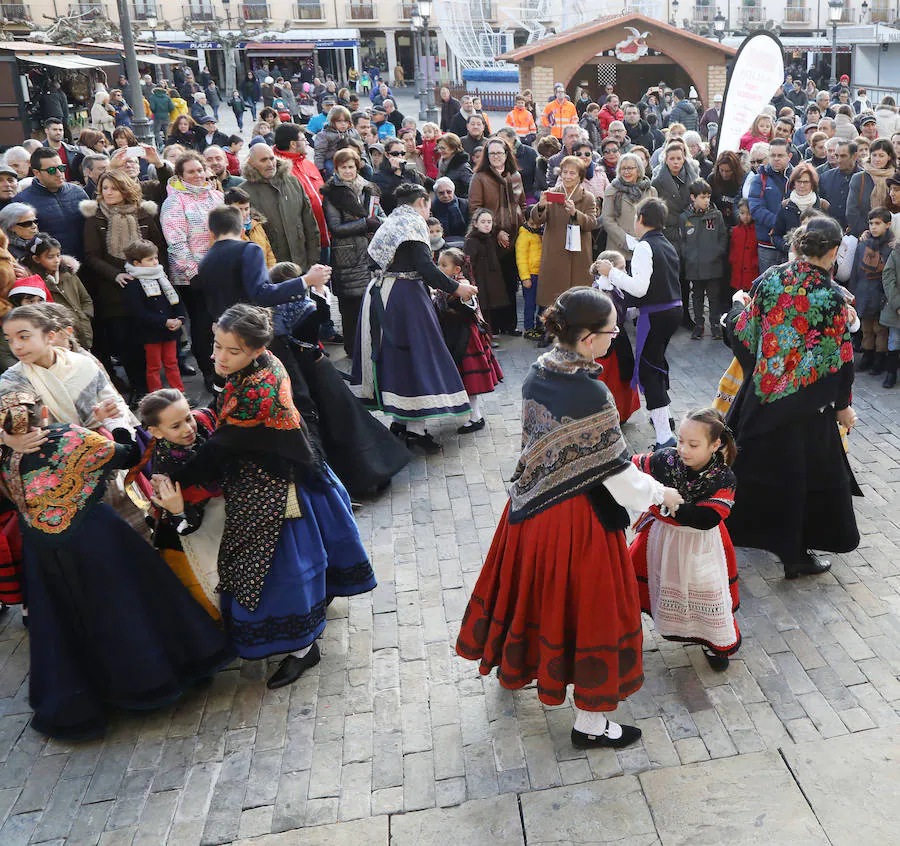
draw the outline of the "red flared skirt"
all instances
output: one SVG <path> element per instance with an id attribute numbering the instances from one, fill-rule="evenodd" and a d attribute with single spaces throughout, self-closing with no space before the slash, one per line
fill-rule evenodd
<path id="1" fill-rule="evenodd" d="M 12 510 L 0 514 L 0 601 L 8 605 L 21 604 L 23 599 L 22 588 L 22 564 L 23 556 L 21 535 L 18 516 L 16 511 Z"/>
<path id="2" fill-rule="evenodd" d="M 631 372 L 622 374 L 617 354 L 613 353 L 597 360 L 603 368 L 600 378 L 606 384 L 613 396 L 619 416 L 620 423 L 625 423 L 640 407 L 640 397 L 638 391 L 631 386 Z"/>
<path id="3" fill-rule="evenodd" d="M 509 524 L 507 505 L 466 611 L 456 647 L 462 657 L 480 662 L 480 672 L 486 676 L 495 666 L 501 686 L 516 690 L 536 680 L 540 701 L 552 706 L 565 702 L 567 685 L 573 684 L 575 706 L 587 711 L 610 711 L 642 686 L 642 634 L 637 584 L 623 533 L 604 530 L 586 495 L 576 495 L 519 524 Z"/>
<path id="4" fill-rule="evenodd" d="M 459 369 L 466 392 L 470 396 L 492 392 L 496 386 L 503 378 L 503 373 L 491 346 L 491 336 L 481 331 L 475 322 L 471 322 L 469 329 L 469 336 L 467 348 Z"/>

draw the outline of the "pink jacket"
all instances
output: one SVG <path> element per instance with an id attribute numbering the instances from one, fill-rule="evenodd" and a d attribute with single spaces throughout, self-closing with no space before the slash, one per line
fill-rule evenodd
<path id="1" fill-rule="evenodd" d="M 223 192 L 204 186 L 199 187 L 185 184 L 178 176 L 170 178 L 167 187 L 168 195 L 162 206 L 160 217 L 161 227 L 168 246 L 170 266 L 170 279 L 175 284 L 188 284 L 197 273 L 199 263 L 209 250 L 210 236 L 207 220 L 210 210 L 224 203 Z"/>
<path id="2" fill-rule="evenodd" d="M 770 139 L 762 136 L 753 135 L 749 130 L 741 137 L 739 147 L 740 150 L 745 150 L 749 152 L 754 144 L 759 142 L 764 143 L 768 143 Z"/>

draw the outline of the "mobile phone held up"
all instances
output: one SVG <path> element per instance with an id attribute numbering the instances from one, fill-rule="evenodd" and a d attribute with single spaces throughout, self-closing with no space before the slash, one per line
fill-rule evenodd
<path id="1" fill-rule="evenodd" d="M 126 148 L 126 153 L 127 157 L 132 158 L 146 158 L 146 152 L 143 147 L 139 146 L 131 146 Z"/>
<path id="2" fill-rule="evenodd" d="M 549 203 L 564 204 L 566 198 L 564 192 L 551 191 L 547 190 L 543 195 Z"/>

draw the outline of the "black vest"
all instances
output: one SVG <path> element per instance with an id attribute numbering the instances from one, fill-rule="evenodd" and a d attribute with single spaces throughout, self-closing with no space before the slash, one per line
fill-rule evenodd
<path id="1" fill-rule="evenodd" d="M 665 236 L 662 230 L 650 230 L 640 239 L 651 247 L 653 262 L 653 268 L 650 282 L 646 295 L 639 300 L 641 305 L 652 305 L 677 301 L 681 303 L 680 262 L 676 249 Z"/>

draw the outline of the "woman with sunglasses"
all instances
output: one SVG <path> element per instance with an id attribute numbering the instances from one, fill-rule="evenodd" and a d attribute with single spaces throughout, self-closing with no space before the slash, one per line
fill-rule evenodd
<path id="1" fill-rule="evenodd" d="M 543 312 L 544 325 L 556 344 L 533 364 L 522 387 L 523 451 L 512 478 L 508 502 L 465 613 L 456 648 L 460 656 L 480 662 L 479 671 L 486 676 L 495 666 L 501 686 L 516 690 L 536 681 L 538 698 L 546 705 L 562 705 L 569 685 L 574 685 L 575 721 L 570 740 L 576 748 L 624 747 L 640 739 L 640 729 L 611 722 L 604 715 L 642 686 L 642 639 L 638 588 L 625 540 L 628 512 L 665 504 L 672 512 L 683 502 L 678 492 L 641 473 L 632 465 L 611 394 L 598 378 L 601 367 L 595 360 L 605 355 L 617 330 L 615 309 L 608 295 L 581 285 L 568 290 Z"/>
<path id="2" fill-rule="evenodd" d="M 33 206 L 18 201 L 7 205 L 0 212 L 0 227 L 9 239 L 9 250 L 17 261 L 22 262 L 31 256 L 31 247 L 35 242 L 38 231 L 37 212 Z"/>
<path id="3" fill-rule="evenodd" d="M 403 141 L 398 138 L 387 138 L 384 143 L 385 155 L 383 160 L 372 180 L 378 187 L 381 193 L 381 205 L 385 214 L 389 214 L 395 209 L 397 204 L 393 193 L 402 183 L 411 183 L 424 186 L 424 176 L 415 169 L 406 159 L 406 149 Z"/>
<path id="4" fill-rule="evenodd" d="M 605 169 L 600 163 L 599 158 L 595 153 L 593 145 L 588 142 L 579 142 L 573 148 L 572 155 L 579 159 L 585 167 L 585 172 L 582 182 L 583 188 L 594 196 L 599 204 L 609 184 Z"/>

